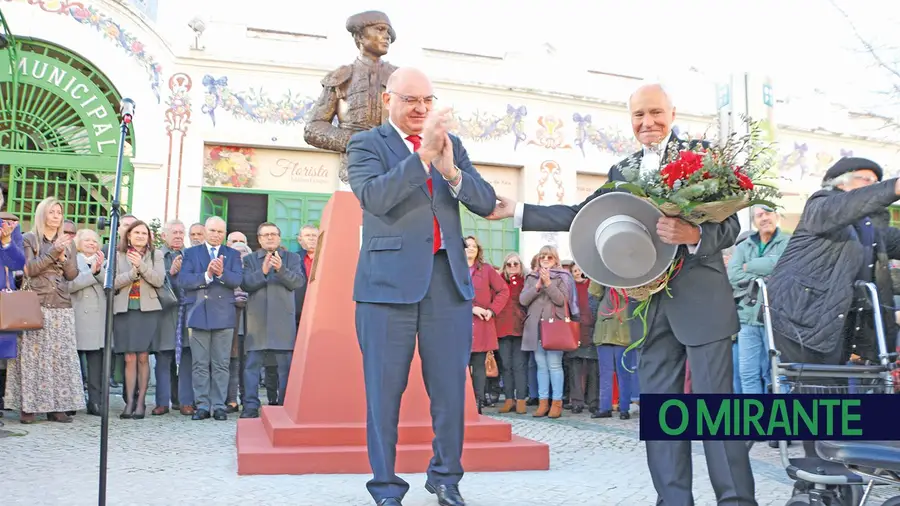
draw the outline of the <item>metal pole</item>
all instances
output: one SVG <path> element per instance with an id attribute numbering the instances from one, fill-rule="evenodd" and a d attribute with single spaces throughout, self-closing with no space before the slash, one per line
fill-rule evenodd
<path id="1" fill-rule="evenodd" d="M 98 506 L 106 506 L 108 454 L 109 402 L 110 401 L 109 380 L 111 374 L 113 327 L 114 310 L 113 305 L 114 293 L 113 282 L 115 275 L 117 259 L 118 228 L 120 213 L 120 197 L 124 151 L 124 146 L 132 119 L 134 111 L 134 102 L 129 99 L 123 99 L 121 106 L 122 120 L 118 153 L 114 192 L 110 212 L 110 237 L 104 288 L 106 299 L 106 322 L 104 338 L 103 372 L 101 422 L 99 483 Z"/>

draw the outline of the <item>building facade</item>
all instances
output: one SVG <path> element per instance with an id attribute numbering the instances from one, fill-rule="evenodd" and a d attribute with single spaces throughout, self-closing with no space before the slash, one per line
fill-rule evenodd
<path id="1" fill-rule="evenodd" d="M 125 96 L 137 102 L 133 128 L 121 146 L 127 156 L 122 178 L 122 201 L 128 211 L 146 220 L 178 218 L 189 223 L 215 214 L 225 217 L 230 230 L 242 230 L 254 244 L 256 226 L 263 221 L 275 221 L 288 244 L 305 223 L 317 223 L 330 194 L 340 189 L 337 154 L 311 148 L 303 142 L 303 125 L 321 89 L 320 81 L 327 71 L 353 60 L 352 40 L 340 25 L 309 34 L 252 26 L 252 22 L 209 16 L 202 31 L 187 27 L 196 13 L 227 10 L 228 1 L 214 3 L 198 0 L 191 11 L 181 3 L 165 0 L 70 2 L 66 0 L 0 0 L 0 7 L 20 44 L 15 65 L 6 65 L 7 55 L 0 51 L 0 177 L 10 210 L 28 220 L 37 202 L 51 194 L 66 202 L 66 216 L 89 226 L 109 210 L 120 138 L 118 103 Z M 545 70 L 559 67 L 546 47 L 527 57 L 466 54 L 417 46 L 413 62 L 386 58 L 396 65 L 417 65 L 434 77 L 439 105 L 453 107 L 458 121 L 457 131 L 477 168 L 499 193 L 529 203 L 573 205 L 602 185 L 610 165 L 636 149 L 624 100 L 640 80 L 596 71 L 567 69 L 555 82 Z M 807 195 L 818 187 L 823 171 L 841 155 L 870 156 L 894 173 L 900 164 L 895 144 L 862 131 L 850 118 L 825 131 L 816 117 L 802 116 L 791 127 L 780 103 L 776 105 L 779 174 L 784 177 L 786 229 L 794 225 Z M 555 243 L 567 254 L 566 234 L 518 233 L 509 222 L 488 222 L 463 210 L 465 232 L 478 236 L 495 264 L 510 250 L 532 255 L 542 244 Z M 717 130 L 715 82 L 689 83 L 695 94 L 678 109 L 676 127 L 679 135 L 696 137 Z M 798 109 L 785 103 L 784 111 Z M 416 44 L 400 38 L 398 44 Z"/>

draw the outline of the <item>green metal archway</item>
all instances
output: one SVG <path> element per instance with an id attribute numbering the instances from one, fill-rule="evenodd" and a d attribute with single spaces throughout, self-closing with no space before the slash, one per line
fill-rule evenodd
<path id="1" fill-rule="evenodd" d="M 65 204 L 65 216 L 79 224 L 93 224 L 98 216 L 107 216 L 112 195 L 119 139 L 117 112 L 121 97 L 106 77 L 87 60 L 70 51 L 47 42 L 33 39 L 19 38 L 12 41 L 15 51 L 0 52 L 0 185 L 5 193 L 8 211 L 18 215 L 23 222 L 30 222 L 35 207 L 44 197 L 55 196 Z M 133 170 L 127 159 L 123 171 L 122 200 L 124 207 L 130 208 Z M 135 146 L 132 133 L 127 139 L 125 151 L 133 153 Z"/>

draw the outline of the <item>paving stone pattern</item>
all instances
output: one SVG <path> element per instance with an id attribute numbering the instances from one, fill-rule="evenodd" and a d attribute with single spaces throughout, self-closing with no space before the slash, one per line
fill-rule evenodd
<path id="1" fill-rule="evenodd" d="M 235 414 L 226 422 L 207 421 L 195 422 L 176 413 L 134 421 L 117 419 L 123 403 L 115 395 L 110 430 L 109 480 L 108 505 L 160 505 L 189 504 L 200 501 L 224 505 L 254 504 L 303 506 L 372 505 L 365 487 L 368 475 L 238 476 L 236 472 L 235 439 Z M 616 419 L 592 420 L 584 414 L 576 416 L 569 413 L 558 421 L 513 415 L 492 415 L 510 421 L 516 434 L 551 444 L 551 470 L 545 472 L 469 473 L 460 485 L 469 506 L 586 504 L 595 505 L 654 505 L 656 496 L 646 467 L 646 453 L 637 435 L 638 417 L 625 421 Z M 0 483 L 0 504 L 65 504 L 72 506 L 97 505 L 97 492 L 100 419 L 80 413 L 72 425 L 44 422 L 29 426 L 20 425 L 12 412 L 6 412 L 4 429 L 25 435 L 0 438 L 0 455 L 3 459 Z M 790 496 L 791 484 L 778 462 L 777 451 L 760 444 L 752 452 L 759 506 L 782 506 Z M 695 497 L 697 506 L 715 504 L 700 443 L 696 445 L 694 456 Z M 424 475 L 407 475 L 412 488 L 403 503 L 407 506 L 436 506 L 436 500 L 423 489 Z"/>

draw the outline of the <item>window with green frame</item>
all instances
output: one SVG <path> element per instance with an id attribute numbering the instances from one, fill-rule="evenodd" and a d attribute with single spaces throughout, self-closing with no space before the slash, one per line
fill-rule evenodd
<path id="1" fill-rule="evenodd" d="M 498 267 L 509 252 L 518 252 L 519 244 L 519 232 L 514 226 L 513 218 L 496 221 L 488 220 L 474 214 L 463 207 L 461 214 L 463 236 L 471 235 L 477 237 L 484 251 L 484 261 Z"/>

